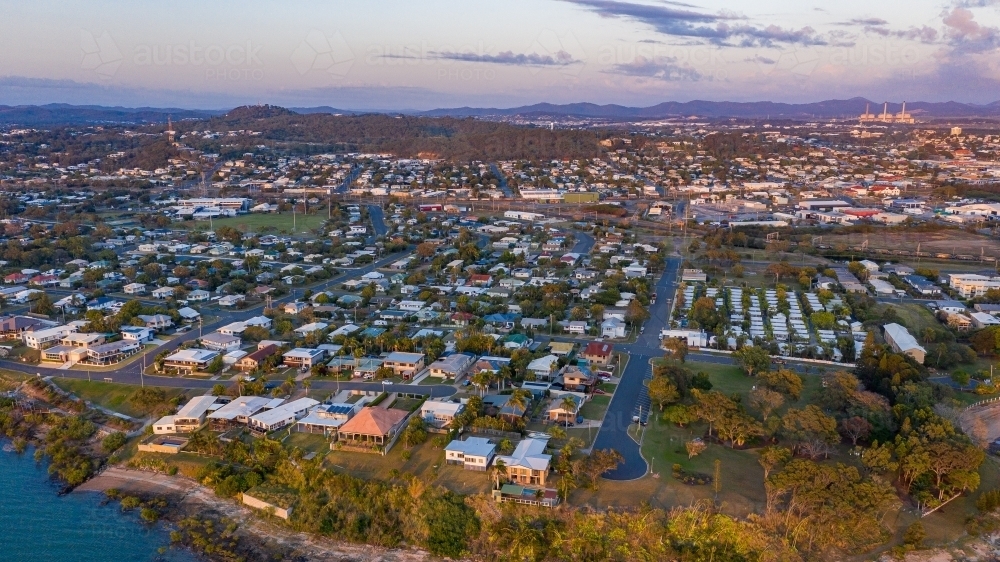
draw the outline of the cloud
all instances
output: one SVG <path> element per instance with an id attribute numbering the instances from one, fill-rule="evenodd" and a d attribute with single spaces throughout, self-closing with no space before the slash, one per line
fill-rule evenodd
<path id="1" fill-rule="evenodd" d="M 748 57 L 744 59 L 744 62 L 753 62 L 763 64 L 775 64 L 777 61 L 774 59 L 757 54 L 752 57 Z"/>
<path id="2" fill-rule="evenodd" d="M 834 25 L 847 26 L 883 26 L 888 24 L 888 21 L 880 18 L 856 18 L 838 23 Z"/>
<path id="3" fill-rule="evenodd" d="M 965 8 L 957 7 L 950 12 L 944 12 L 942 20 L 947 28 L 945 34 L 950 44 L 954 47 L 956 51 L 968 53 L 979 53 L 992 51 L 1000 47 L 1000 28 L 981 25 L 975 21 L 973 12 Z"/>
<path id="4" fill-rule="evenodd" d="M 807 26 L 800 29 L 785 29 L 775 25 L 760 27 L 745 23 L 736 25 L 728 23 L 746 19 L 732 14 L 708 14 L 686 9 L 680 9 L 669 6 L 646 5 L 612 0 L 564 0 L 587 9 L 603 17 L 633 20 L 652 26 L 659 33 L 675 36 L 700 38 L 717 44 L 724 45 L 732 41 L 741 46 L 771 46 L 775 43 L 792 43 L 804 45 L 826 45 L 827 43 L 822 37 L 818 36 L 813 28 Z"/>
<path id="5" fill-rule="evenodd" d="M 495 55 L 464 52 L 430 52 L 431 56 L 438 59 L 466 62 L 480 62 L 518 66 L 566 66 L 582 62 L 562 49 L 552 54 L 525 53 L 515 53 L 511 51 L 505 51 Z"/>
<path id="6" fill-rule="evenodd" d="M 702 78 L 701 74 L 694 68 L 679 63 L 675 57 L 668 57 L 656 59 L 649 59 L 639 56 L 629 63 L 616 64 L 604 72 L 634 77 L 651 78 L 666 81 L 679 81 L 683 80 L 696 81 Z"/>
<path id="7" fill-rule="evenodd" d="M 890 37 L 915 41 L 927 44 L 932 44 L 937 41 L 939 33 L 937 29 L 925 25 L 921 27 L 912 27 L 906 30 L 892 30 L 882 27 L 867 26 L 862 30 L 866 33 L 875 34 L 884 37 Z"/>

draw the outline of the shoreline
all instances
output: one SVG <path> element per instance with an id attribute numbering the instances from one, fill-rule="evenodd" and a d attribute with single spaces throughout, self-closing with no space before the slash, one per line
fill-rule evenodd
<path id="1" fill-rule="evenodd" d="M 113 488 L 121 492 L 144 496 L 157 496 L 167 498 L 171 504 L 164 519 L 170 521 L 192 515 L 209 513 L 237 521 L 240 526 L 237 534 L 246 539 L 284 550 L 288 560 L 330 560 L 368 562 L 422 562 L 436 560 L 428 553 L 418 549 L 384 549 L 371 546 L 336 541 L 298 532 L 261 518 L 253 510 L 234 501 L 217 497 L 213 491 L 185 477 L 114 467 L 107 468 L 76 488 L 70 493 L 102 493 Z"/>

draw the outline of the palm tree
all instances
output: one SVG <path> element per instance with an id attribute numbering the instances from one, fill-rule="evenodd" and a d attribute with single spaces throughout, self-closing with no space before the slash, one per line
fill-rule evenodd
<path id="1" fill-rule="evenodd" d="M 494 489 L 499 489 L 501 485 L 501 480 L 506 480 L 508 475 L 506 463 L 500 459 L 496 459 L 489 469 L 490 474 L 495 483 Z"/>
<path id="2" fill-rule="evenodd" d="M 499 443 L 497 447 L 498 450 L 501 454 L 508 455 L 514 450 L 514 446 L 512 442 L 508 439 L 502 439 Z"/>
<path id="3" fill-rule="evenodd" d="M 577 405 L 577 403 L 572 396 L 567 394 L 565 395 L 560 403 L 560 407 L 567 413 L 565 418 L 567 427 L 568 427 L 570 420 L 575 412 Z"/>
<path id="4" fill-rule="evenodd" d="M 524 389 L 516 389 L 511 395 L 508 400 L 508 404 L 512 409 L 517 410 L 526 411 L 528 402 L 530 400 L 531 394 L 530 392 Z"/>

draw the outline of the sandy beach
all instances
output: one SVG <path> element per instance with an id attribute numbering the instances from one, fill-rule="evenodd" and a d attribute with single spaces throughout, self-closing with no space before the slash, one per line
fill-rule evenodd
<path id="1" fill-rule="evenodd" d="M 248 534 L 249 539 L 271 543 L 293 552 L 289 559 L 297 560 L 377 562 L 421 562 L 435 559 L 427 553 L 417 549 L 381 549 L 366 545 L 358 545 L 328 540 L 303 533 L 295 532 L 278 524 L 264 520 L 249 509 L 235 502 L 217 497 L 212 491 L 187 478 L 115 467 L 111 467 L 75 489 L 74 493 L 99 492 L 114 488 L 124 493 L 150 496 L 154 495 L 168 498 L 179 514 L 204 513 L 208 510 L 241 523 L 240 532 Z"/>

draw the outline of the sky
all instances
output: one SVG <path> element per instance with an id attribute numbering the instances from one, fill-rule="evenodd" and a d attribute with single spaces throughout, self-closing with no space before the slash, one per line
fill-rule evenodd
<path id="1" fill-rule="evenodd" d="M 785 0 L 726 2 L 719 0 L 502 0 L 448 1 L 346 0 L 224 1 L 0 0 L 0 105 L 57 103 L 219 109 L 250 103 L 268 103 L 292 107 L 326 106 L 354 110 L 422 110 L 446 107 L 512 107 L 529 104 L 586 102 L 638 106 L 688 100 L 809 102 L 862 96 L 877 101 L 954 101 L 986 104 L 1000 99 L 1000 0 L 844 0 L 836 1 Z"/>

